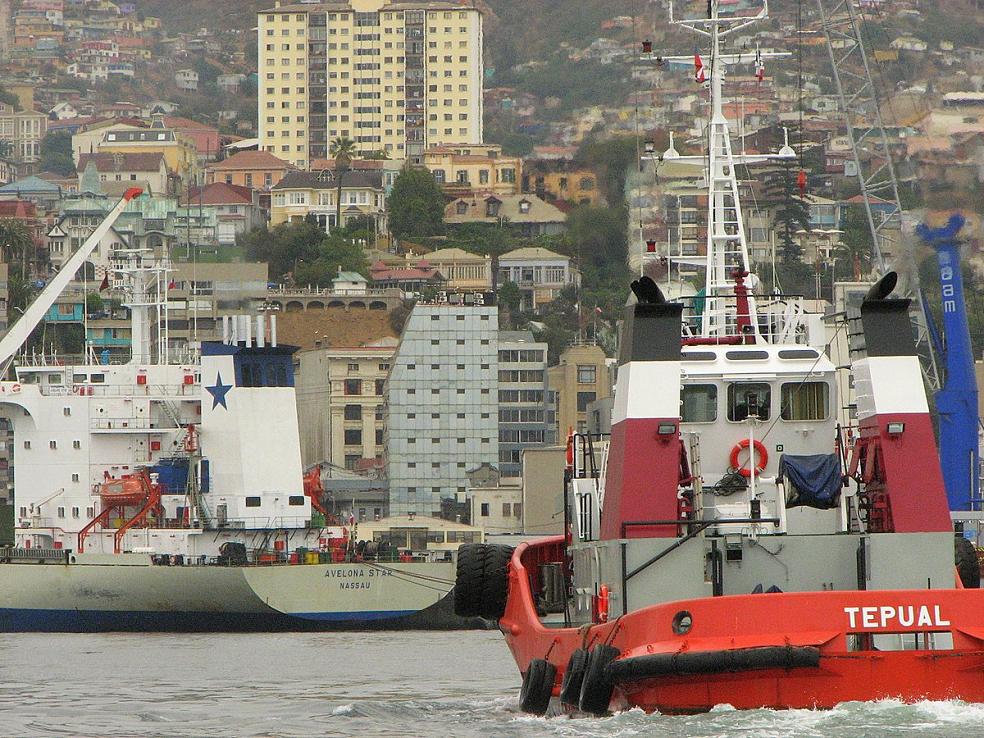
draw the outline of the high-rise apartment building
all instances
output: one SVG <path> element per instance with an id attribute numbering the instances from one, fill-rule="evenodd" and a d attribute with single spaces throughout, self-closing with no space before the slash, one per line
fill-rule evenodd
<path id="1" fill-rule="evenodd" d="M 499 336 L 498 360 L 499 468 L 502 477 L 522 477 L 522 451 L 527 448 L 554 444 L 556 439 L 553 395 L 547 388 L 547 344 L 536 342 L 529 331 L 500 331 Z"/>
<path id="2" fill-rule="evenodd" d="M 258 122 L 261 148 L 304 169 L 314 160 L 327 158 L 332 140 L 342 137 L 351 139 L 362 152 L 385 150 L 392 159 L 407 159 L 422 165 L 425 147 L 440 144 L 482 143 L 483 17 L 477 8 L 455 2 L 387 2 L 383 0 L 342 0 L 317 3 L 278 4 L 258 14 Z"/>
<path id="3" fill-rule="evenodd" d="M 416 304 L 407 322 L 391 368 L 387 388 L 387 470 L 390 486 L 390 514 L 397 515 L 412 513 L 440 516 L 442 499 L 464 503 L 469 482 L 467 473 L 485 464 L 498 465 L 498 309 L 488 305 L 464 305 L 453 303 Z"/>

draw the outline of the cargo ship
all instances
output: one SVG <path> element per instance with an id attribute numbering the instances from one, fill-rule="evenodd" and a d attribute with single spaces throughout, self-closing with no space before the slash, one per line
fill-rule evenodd
<path id="1" fill-rule="evenodd" d="M 721 96 L 724 64 L 741 62 L 720 50 L 726 24 L 712 1 L 709 16 L 692 25 L 710 38 L 710 111 L 706 156 L 689 157 L 704 173 L 708 194 L 705 295 L 700 304 L 669 299 L 647 275 L 634 282 L 622 322 L 611 432 L 608 437 L 572 436 L 564 481 L 566 535 L 509 548 L 473 543 L 458 551 L 456 612 L 496 619 L 522 676 L 520 708 L 530 713 L 579 712 L 595 715 L 632 708 L 678 714 L 705 711 L 724 704 L 739 708 L 829 708 L 846 701 L 887 699 L 984 701 L 984 601 L 977 558 L 970 542 L 954 532 L 907 299 L 893 297 L 898 275 L 890 271 L 875 282 L 859 307 L 865 353 L 854 356 L 844 377 L 828 354 L 830 338 L 820 317 L 789 296 L 760 294 L 749 265 L 736 168 L 744 159 L 733 154 Z M 838 421 L 838 388 L 854 387 L 857 412 L 846 426 Z M 758 160 L 796 157 L 788 145 L 773 156 L 755 156 Z"/>
<path id="2" fill-rule="evenodd" d="M 294 390 L 292 347 L 277 344 L 275 315 L 224 317 L 222 341 L 204 343 L 192 354 L 173 356 L 166 330 L 168 255 L 135 249 L 116 249 L 103 268 L 130 312 L 132 352 L 125 364 L 90 355 L 75 363 L 22 352 L 24 342 L 138 190 L 130 190 L 0 341 L 0 361 L 15 364 L 12 377 L 0 382 L 0 415 L 9 420 L 12 452 L 14 539 L 0 549 L 0 631 L 211 631 L 469 627 L 479 622 L 454 616 L 448 596 L 453 584 L 453 562 L 359 542 L 355 522 L 335 520 L 325 505 L 318 472 L 303 474 Z"/>

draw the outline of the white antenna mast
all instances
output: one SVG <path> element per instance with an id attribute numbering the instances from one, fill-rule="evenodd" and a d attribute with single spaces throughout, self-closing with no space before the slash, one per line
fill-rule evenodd
<path id="1" fill-rule="evenodd" d="M 705 307 L 701 317 L 701 336 L 707 338 L 723 338 L 734 334 L 733 310 L 727 306 L 735 293 L 735 270 L 748 271 L 750 264 L 735 165 L 778 159 L 795 158 L 795 153 L 784 149 L 776 155 L 735 155 L 732 150 L 730 126 L 723 109 L 723 88 L 726 66 L 749 62 L 739 54 L 722 54 L 721 40 L 750 25 L 768 17 L 768 1 L 764 0 L 761 10 L 753 16 L 722 16 L 719 12 L 719 0 L 711 0 L 709 18 L 678 20 L 674 17 L 674 4 L 671 0 L 669 5 L 670 21 L 710 40 L 709 78 L 710 118 L 707 133 L 708 149 L 705 156 L 674 156 L 675 151 L 663 153 L 660 159 L 672 156 L 680 160 L 704 164 L 708 190 L 706 256 Z M 757 318 L 754 298 L 749 298 L 749 316 L 755 341 L 762 341 L 757 330 Z M 686 60 L 690 57 L 654 57 L 651 53 L 642 55 L 645 61 Z M 788 56 L 787 53 L 759 53 L 758 58 Z"/>

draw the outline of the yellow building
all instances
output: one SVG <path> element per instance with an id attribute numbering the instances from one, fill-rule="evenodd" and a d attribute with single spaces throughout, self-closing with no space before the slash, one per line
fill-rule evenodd
<path id="1" fill-rule="evenodd" d="M 100 141 L 95 148 L 95 153 L 153 153 L 160 152 L 163 156 L 169 172 L 181 178 L 183 183 L 188 184 L 197 181 L 199 166 L 197 149 L 194 140 L 176 130 L 164 127 L 163 121 L 156 119 L 150 128 L 126 127 L 122 128 L 112 127 L 105 130 Z"/>
<path id="2" fill-rule="evenodd" d="M 0 102 L 0 140 L 9 141 L 13 160 L 18 166 L 18 174 L 24 176 L 36 172 L 40 161 L 40 147 L 47 130 L 47 116 L 31 109 L 17 110 L 7 103 Z"/>
<path id="3" fill-rule="evenodd" d="M 612 378 L 604 351 L 596 345 L 571 345 L 560 355 L 559 365 L 548 368 L 548 388 L 556 394 L 558 438 L 566 438 L 569 428 L 581 433 L 586 432 L 588 423 L 587 408 L 590 403 L 612 396 Z"/>
<path id="4" fill-rule="evenodd" d="M 604 196 L 598 185 L 597 176 L 592 170 L 570 167 L 554 167 L 552 162 L 535 162 L 524 171 L 522 180 L 523 192 L 534 194 L 543 199 L 568 201 L 574 204 L 595 206 L 604 205 Z"/>
<path id="5" fill-rule="evenodd" d="M 339 183 L 334 173 L 329 170 L 318 172 L 295 171 L 287 173 L 272 189 L 271 226 L 286 222 L 301 222 L 309 215 L 313 216 L 324 231 L 329 232 L 335 225 L 338 212 L 336 201 Z M 385 192 L 381 172 L 350 171 L 343 173 L 341 181 L 341 215 L 343 224 L 360 217 L 368 217 L 374 224 L 376 234 L 386 233 L 386 217 Z"/>
<path id="6" fill-rule="evenodd" d="M 459 197 L 473 193 L 493 193 L 499 195 L 510 195 L 519 194 L 522 175 L 522 160 L 518 157 L 503 156 L 501 146 L 488 144 L 483 145 L 434 146 L 424 151 L 424 165 L 433 175 L 448 196 Z"/>
<path id="7" fill-rule="evenodd" d="M 394 159 L 408 159 L 420 165 L 428 145 L 482 143 L 483 26 L 481 12 L 473 6 L 445 1 L 388 3 L 384 0 L 345 0 L 331 3 L 278 3 L 258 15 L 258 116 L 260 145 L 267 151 L 302 168 L 329 155 L 330 142 L 339 137 L 350 138 L 361 152 L 384 150 Z"/>

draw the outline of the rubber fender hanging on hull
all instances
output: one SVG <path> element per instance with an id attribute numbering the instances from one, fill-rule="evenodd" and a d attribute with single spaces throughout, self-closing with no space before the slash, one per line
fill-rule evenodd
<path id="1" fill-rule="evenodd" d="M 820 650 L 812 647 L 782 647 L 778 646 L 717 651 L 650 654 L 622 659 L 609 664 L 608 671 L 612 682 L 630 682 L 651 677 L 699 674 L 728 673 L 767 669 L 814 668 L 819 666 Z"/>

